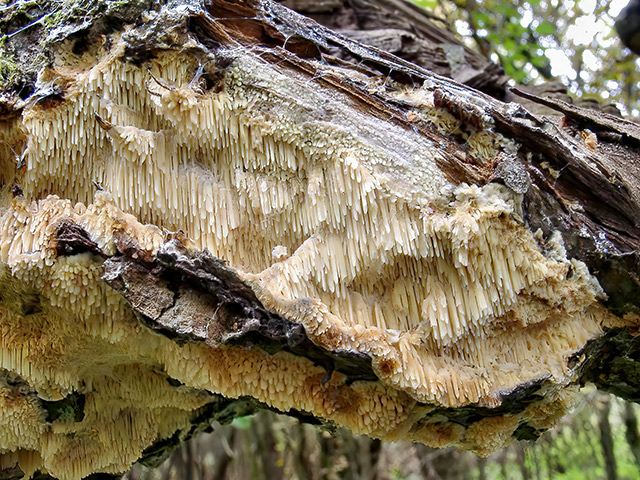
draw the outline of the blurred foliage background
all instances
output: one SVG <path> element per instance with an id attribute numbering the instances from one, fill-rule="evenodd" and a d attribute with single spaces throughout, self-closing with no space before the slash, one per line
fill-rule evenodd
<path id="1" fill-rule="evenodd" d="M 475 0 L 412 0 L 414 4 L 429 10 L 435 17 L 440 19 L 470 46 L 502 66 L 515 83 L 536 84 L 559 78 L 575 96 L 593 99 L 601 103 L 614 102 L 625 116 L 639 117 L 638 94 L 640 90 L 640 59 L 621 44 L 614 27 L 614 21 L 629 0 L 533 0 L 529 1 Z"/>
<path id="2" fill-rule="evenodd" d="M 153 468 L 136 465 L 122 480 L 215 480 L 219 479 L 250 480 L 305 479 L 348 480 L 539 480 L 546 479 L 569 480 L 631 480 L 640 478 L 640 439 L 637 422 L 638 406 L 590 389 L 584 393 L 573 412 L 535 442 L 516 442 L 485 459 L 453 448 L 437 450 L 422 445 L 403 442 L 392 444 L 354 435 L 342 428 L 332 432 L 301 424 L 291 418 L 267 412 L 237 419 L 231 425 L 215 426 L 213 433 L 201 435 L 184 445 L 159 467 Z"/>
<path id="3" fill-rule="evenodd" d="M 638 406 L 588 388 L 582 392 L 573 413 L 535 442 L 517 442 L 485 459 L 454 449 L 435 450 L 422 445 L 406 443 L 387 444 L 340 429 L 330 431 L 299 423 L 295 420 L 269 412 L 237 419 L 230 425 L 215 425 L 212 433 L 200 435 L 184 445 L 162 464 L 154 468 L 137 465 L 122 478 L 129 480 L 304 479 L 391 480 L 506 479 L 611 480 L 640 479 L 640 433 L 638 429 Z M 560 79 L 573 95 L 603 104 L 614 103 L 626 116 L 639 117 L 640 59 L 621 44 L 613 27 L 615 19 L 626 4 L 627 0 L 539 0 L 510 2 L 498 0 L 412 0 L 415 4 L 428 10 L 471 46 L 502 66 L 515 83 L 533 85 Z"/>

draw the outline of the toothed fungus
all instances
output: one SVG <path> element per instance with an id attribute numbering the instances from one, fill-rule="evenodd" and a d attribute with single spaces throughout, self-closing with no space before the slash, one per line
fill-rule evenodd
<path id="1" fill-rule="evenodd" d="M 559 235 L 547 241 L 529 231 L 521 213 L 522 196 L 504 185 L 453 183 L 440 167 L 446 158 L 439 143 L 403 125 L 368 113 L 348 94 L 312 82 L 302 73 L 239 48 L 217 53 L 227 59 L 209 90 L 192 79 L 201 62 L 186 50 L 159 50 L 141 62 L 126 61 L 125 41 L 117 35 L 73 67 L 59 59 L 52 64 L 68 87 L 55 108 L 43 101 L 27 105 L 20 116 L 1 122 L 0 180 L 4 185 L 0 220 L 0 448 L 5 462 L 18 464 L 27 476 L 42 469 L 59 478 L 78 479 L 94 472 L 122 472 L 138 459 L 149 445 L 189 428 L 198 411 L 220 398 L 250 397 L 281 412 L 296 409 L 384 440 L 410 439 L 436 446 L 457 445 L 485 454 L 507 443 L 522 424 L 542 430 L 569 407 L 570 392 L 559 387 L 532 406 L 508 410 L 509 396 L 523 385 L 544 389 L 576 381 L 566 360 L 616 319 L 601 306 L 602 291 L 583 263 L 565 256 Z M 239 310 L 255 316 L 243 327 L 263 335 L 262 317 L 286 326 L 302 339 L 289 338 L 278 348 L 238 341 Z M 492 132 L 467 128 L 470 153 L 488 162 L 506 145 L 517 150 L 516 143 Z M 433 123 L 446 135 L 453 135 L 462 122 L 443 109 L 416 100 L 411 121 Z M 370 360 L 370 372 L 359 376 L 337 363 L 334 371 L 319 360 L 344 355 Z M 450 409 L 483 408 L 487 418 L 468 423 L 450 418 Z M 84 399 L 63 415 L 50 419 L 50 404 L 75 397 Z M 26 143 L 26 171 L 15 172 L 13 151 L 20 151 Z M 7 185 L 18 180 L 25 195 L 11 196 Z M 229 264 L 214 272 L 208 266 L 214 256 Z M 242 293 L 216 294 L 225 281 Z M 163 277 L 174 259 L 181 273 Z M 302 343 L 322 353 L 303 354 Z"/>

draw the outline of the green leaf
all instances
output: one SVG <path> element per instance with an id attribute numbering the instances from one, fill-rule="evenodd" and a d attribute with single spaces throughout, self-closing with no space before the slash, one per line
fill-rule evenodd
<path id="1" fill-rule="evenodd" d="M 519 16 L 517 11 L 511 3 L 498 3 L 495 7 L 495 11 L 496 13 L 504 16 L 509 19 L 514 18 L 518 18 Z"/>
<path id="2" fill-rule="evenodd" d="M 531 60 L 530 60 L 533 66 L 537 68 L 542 68 L 546 66 L 548 62 L 548 60 L 543 56 L 538 56 L 536 54 L 532 55 Z"/>
<path id="3" fill-rule="evenodd" d="M 505 60 L 503 63 L 504 63 L 503 67 L 504 69 L 506 74 L 512 77 L 513 77 L 516 71 L 515 68 L 512 63 L 509 62 Z"/>
<path id="4" fill-rule="evenodd" d="M 510 38 L 506 38 L 503 43 L 504 48 L 509 52 L 513 52 L 517 50 L 517 46 L 516 42 L 512 39 Z"/>
<path id="5" fill-rule="evenodd" d="M 417 6 L 424 9 L 431 9 L 435 8 L 438 4 L 438 0 L 411 0 L 412 3 Z"/>
<path id="6" fill-rule="evenodd" d="M 541 35 L 552 35 L 556 33 L 556 29 L 555 26 L 550 23 L 546 22 L 541 22 L 536 28 L 536 32 Z"/>
<path id="7" fill-rule="evenodd" d="M 517 21 L 507 23 L 506 27 L 507 31 L 508 31 L 512 33 L 514 37 L 518 38 L 525 34 L 528 30 Z"/>
<path id="8" fill-rule="evenodd" d="M 518 83 L 522 82 L 527 76 L 527 72 L 523 70 L 515 70 L 513 74 L 511 75 L 514 80 Z"/>
<path id="9" fill-rule="evenodd" d="M 494 25 L 494 22 L 492 22 L 489 16 L 483 12 L 479 11 L 472 11 L 471 14 L 472 17 L 475 22 L 482 25 L 483 26 L 489 27 Z"/>

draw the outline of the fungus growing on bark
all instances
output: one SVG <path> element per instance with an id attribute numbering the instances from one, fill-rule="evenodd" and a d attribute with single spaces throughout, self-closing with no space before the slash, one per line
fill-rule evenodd
<path id="1" fill-rule="evenodd" d="M 566 255 L 562 235 L 530 231 L 522 202 L 532 180 L 515 159 L 521 145 L 495 130 L 490 116 L 473 123 L 444 109 L 432 83 L 416 86 L 395 85 L 385 107 L 369 92 L 378 77 L 349 77 L 349 71 L 298 58 L 282 49 L 248 48 L 227 36 L 235 24 L 216 20 L 214 3 L 210 11 L 178 12 L 166 5 L 147 20 L 154 26 L 171 21 L 170 38 L 146 39 L 149 54 L 133 60 L 131 50 L 149 24 L 106 35 L 78 57 L 66 42 L 52 46 L 52 66 L 41 74 L 40 83 L 53 76 L 65 89 L 61 100 L 27 102 L 19 114 L 2 121 L 0 235 L 0 442 L 4 465 L 17 465 L 28 476 L 41 469 L 59 478 L 77 479 L 94 472 L 118 473 L 149 453 L 150 445 L 169 440 L 174 444 L 194 433 L 197 424 L 233 417 L 234 409 L 262 406 L 285 412 L 301 412 L 386 440 L 410 439 L 435 446 L 457 445 L 486 455 L 526 431 L 541 433 L 569 408 L 582 363 L 568 360 L 609 327 L 634 323 L 615 316 L 601 304 L 606 295 L 584 262 Z M 472 161 L 466 181 L 451 174 L 452 164 L 467 168 L 463 147 Z M 14 152 L 25 149 L 26 169 L 15 170 Z M 187 17 L 201 21 L 200 30 L 187 31 Z M 12 196 L 8 187 L 18 181 L 23 194 Z M 204 28 L 216 48 L 201 43 Z M 334 83 L 313 82 L 320 73 Z"/>

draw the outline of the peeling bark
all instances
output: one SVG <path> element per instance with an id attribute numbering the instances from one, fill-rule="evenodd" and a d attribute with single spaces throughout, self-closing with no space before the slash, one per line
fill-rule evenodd
<path id="1" fill-rule="evenodd" d="M 206 251 L 193 256 L 180 244 L 176 238 L 163 245 L 159 250 L 153 262 L 145 266 L 135 260 L 145 255 L 134 250 L 124 255 L 110 258 L 104 264 L 104 281 L 123 295 L 145 324 L 178 342 L 201 341 L 214 348 L 227 344 L 248 348 L 257 347 L 270 354 L 285 351 L 307 358 L 327 371 L 323 382 L 329 381 L 333 372 L 337 371 L 346 375 L 346 383 L 378 380 L 371 366 L 371 359 L 357 352 L 341 351 L 328 351 L 315 345 L 310 341 L 301 325 L 282 318 L 268 311 L 256 297 L 253 291 L 230 269 L 219 259 L 213 257 Z"/>

